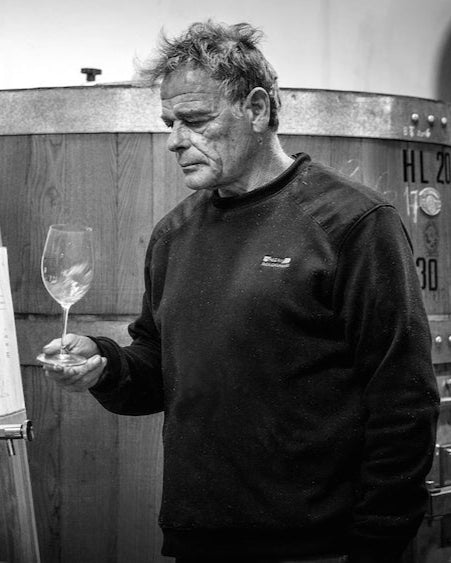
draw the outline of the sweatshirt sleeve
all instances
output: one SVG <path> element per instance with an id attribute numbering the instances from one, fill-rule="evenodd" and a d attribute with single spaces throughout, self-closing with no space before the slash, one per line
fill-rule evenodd
<path id="1" fill-rule="evenodd" d="M 129 346 L 121 347 L 111 339 L 104 337 L 91 337 L 96 343 L 102 355 L 107 358 L 107 366 L 98 383 L 89 389 L 91 393 L 103 407 L 112 412 L 125 415 L 142 415 L 151 414 L 164 410 L 164 400 L 161 363 L 161 345 L 159 333 L 153 318 L 151 303 L 151 285 L 149 269 L 151 251 L 149 246 L 146 259 L 145 274 L 145 291 L 142 302 L 141 314 L 129 327 L 129 333 L 132 338 L 132 342 Z"/>
<path id="2" fill-rule="evenodd" d="M 358 494 L 350 534 L 351 548 L 349 563 L 394 563 L 415 534 L 426 510 L 428 495 L 424 480 L 432 464 L 439 399 L 430 353 L 431 337 L 408 236 L 395 209 L 390 206 L 380 206 L 368 213 L 353 226 L 342 244 L 334 285 L 334 303 L 344 324 L 347 341 L 354 357 L 355 376 L 361 388 L 363 400 L 362 409 L 365 426 Z"/>

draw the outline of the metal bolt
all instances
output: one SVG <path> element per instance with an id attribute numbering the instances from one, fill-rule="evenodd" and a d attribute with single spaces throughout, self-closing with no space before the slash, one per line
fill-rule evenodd
<path id="1" fill-rule="evenodd" d="M 435 116 L 433 115 L 428 115 L 428 118 L 427 119 L 429 124 L 432 125 L 434 124 L 435 120 Z"/>
<path id="2" fill-rule="evenodd" d="M 447 117 L 443 117 L 442 116 L 441 121 L 442 126 L 446 126 L 448 122 Z"/>
<path id="3" fill-rule="evenodd" d="M 85 74 L 87 82 L 93 82 L 96 80 L 96 76 L 102 74 L 102 70 L 101 69 L 93 68 L 81 68 L 81 73 Z"/>
<path id="4" fill-rule="evenodd" d="M 415 123 L 418 123 L 419 119 L 419 114 L 417 113 L 412 113 L 411 117 L 411 121 Z"/>
<path id="5" fill-rule="evenodd" d="M 435 337 L 434 341 L 436 345 L 437 346 L 441 346 L 443 342 L 443 338 L 439 335 Z"/>

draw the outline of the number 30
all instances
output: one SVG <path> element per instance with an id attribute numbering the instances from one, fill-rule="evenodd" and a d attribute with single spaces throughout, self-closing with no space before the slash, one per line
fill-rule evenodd
<path id="1" fill-rule="evenodd" d="M 419 277 L 420 279 L 421 289 L 426 289 L 430 291 L 436 291 L 438 287 L 438 269 L 437 260 L 433 258 L 427 259 L 419 256 L 416 260 L 416 265 L 418 269 Z"/>

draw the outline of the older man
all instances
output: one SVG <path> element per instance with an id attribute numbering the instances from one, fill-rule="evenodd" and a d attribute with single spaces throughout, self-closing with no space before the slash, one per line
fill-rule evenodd
<path id="1" fill-rule="evenodd" d="M 386 563 L 398 561 L 424 515 L 427 497 L 424 481 L 432 460 L 438 399 L 430 358 L 430 337 L 407 234 L 395 209 L 372 190 L 352 182 L 302 153 L 290 157 L 282 149 L 277 134 L 279 100 L 275 73 L 256 46 L 261 35 L 248 24 L 225 26 L 209 23 L 195 24 L 175 40 L 164 39 L 158 57 L 143 74 L 152 83 L 161 78 L 162 121 L 170 128 L 168 144 L 184 174 L 186 186 L 195 191 L 155 226 L 145 261 L 145 293 L 140 317 L 129 327 L 132 343 L 123 349 L 107 338 L 68 337 L 71 348 L 90 359 L 84 366 L 49 372 L 56 382 L 70 390 L 89 390 L 105 408 L 120 414 L 147 414 L 164 410 L 164 482 L 160 521 L 164 536 L 163 554 L 177 557 L 179 561 L 298 561 L 345 556 L 352 563 Z M 47 354 L 56 350 L 57 341 L 45 348 Z"/>

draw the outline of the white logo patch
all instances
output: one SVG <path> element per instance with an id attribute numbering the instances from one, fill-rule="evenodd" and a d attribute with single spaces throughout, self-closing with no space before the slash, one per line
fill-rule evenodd
<path id="1" fill-rule="evenodd" d="M 265 255 L 262 260 L 261 262 L 261 266 L 276 268 L 287 268 L 290 266 L 291 262 L 291 258 L 289 257 L 282 258 Z"/>

